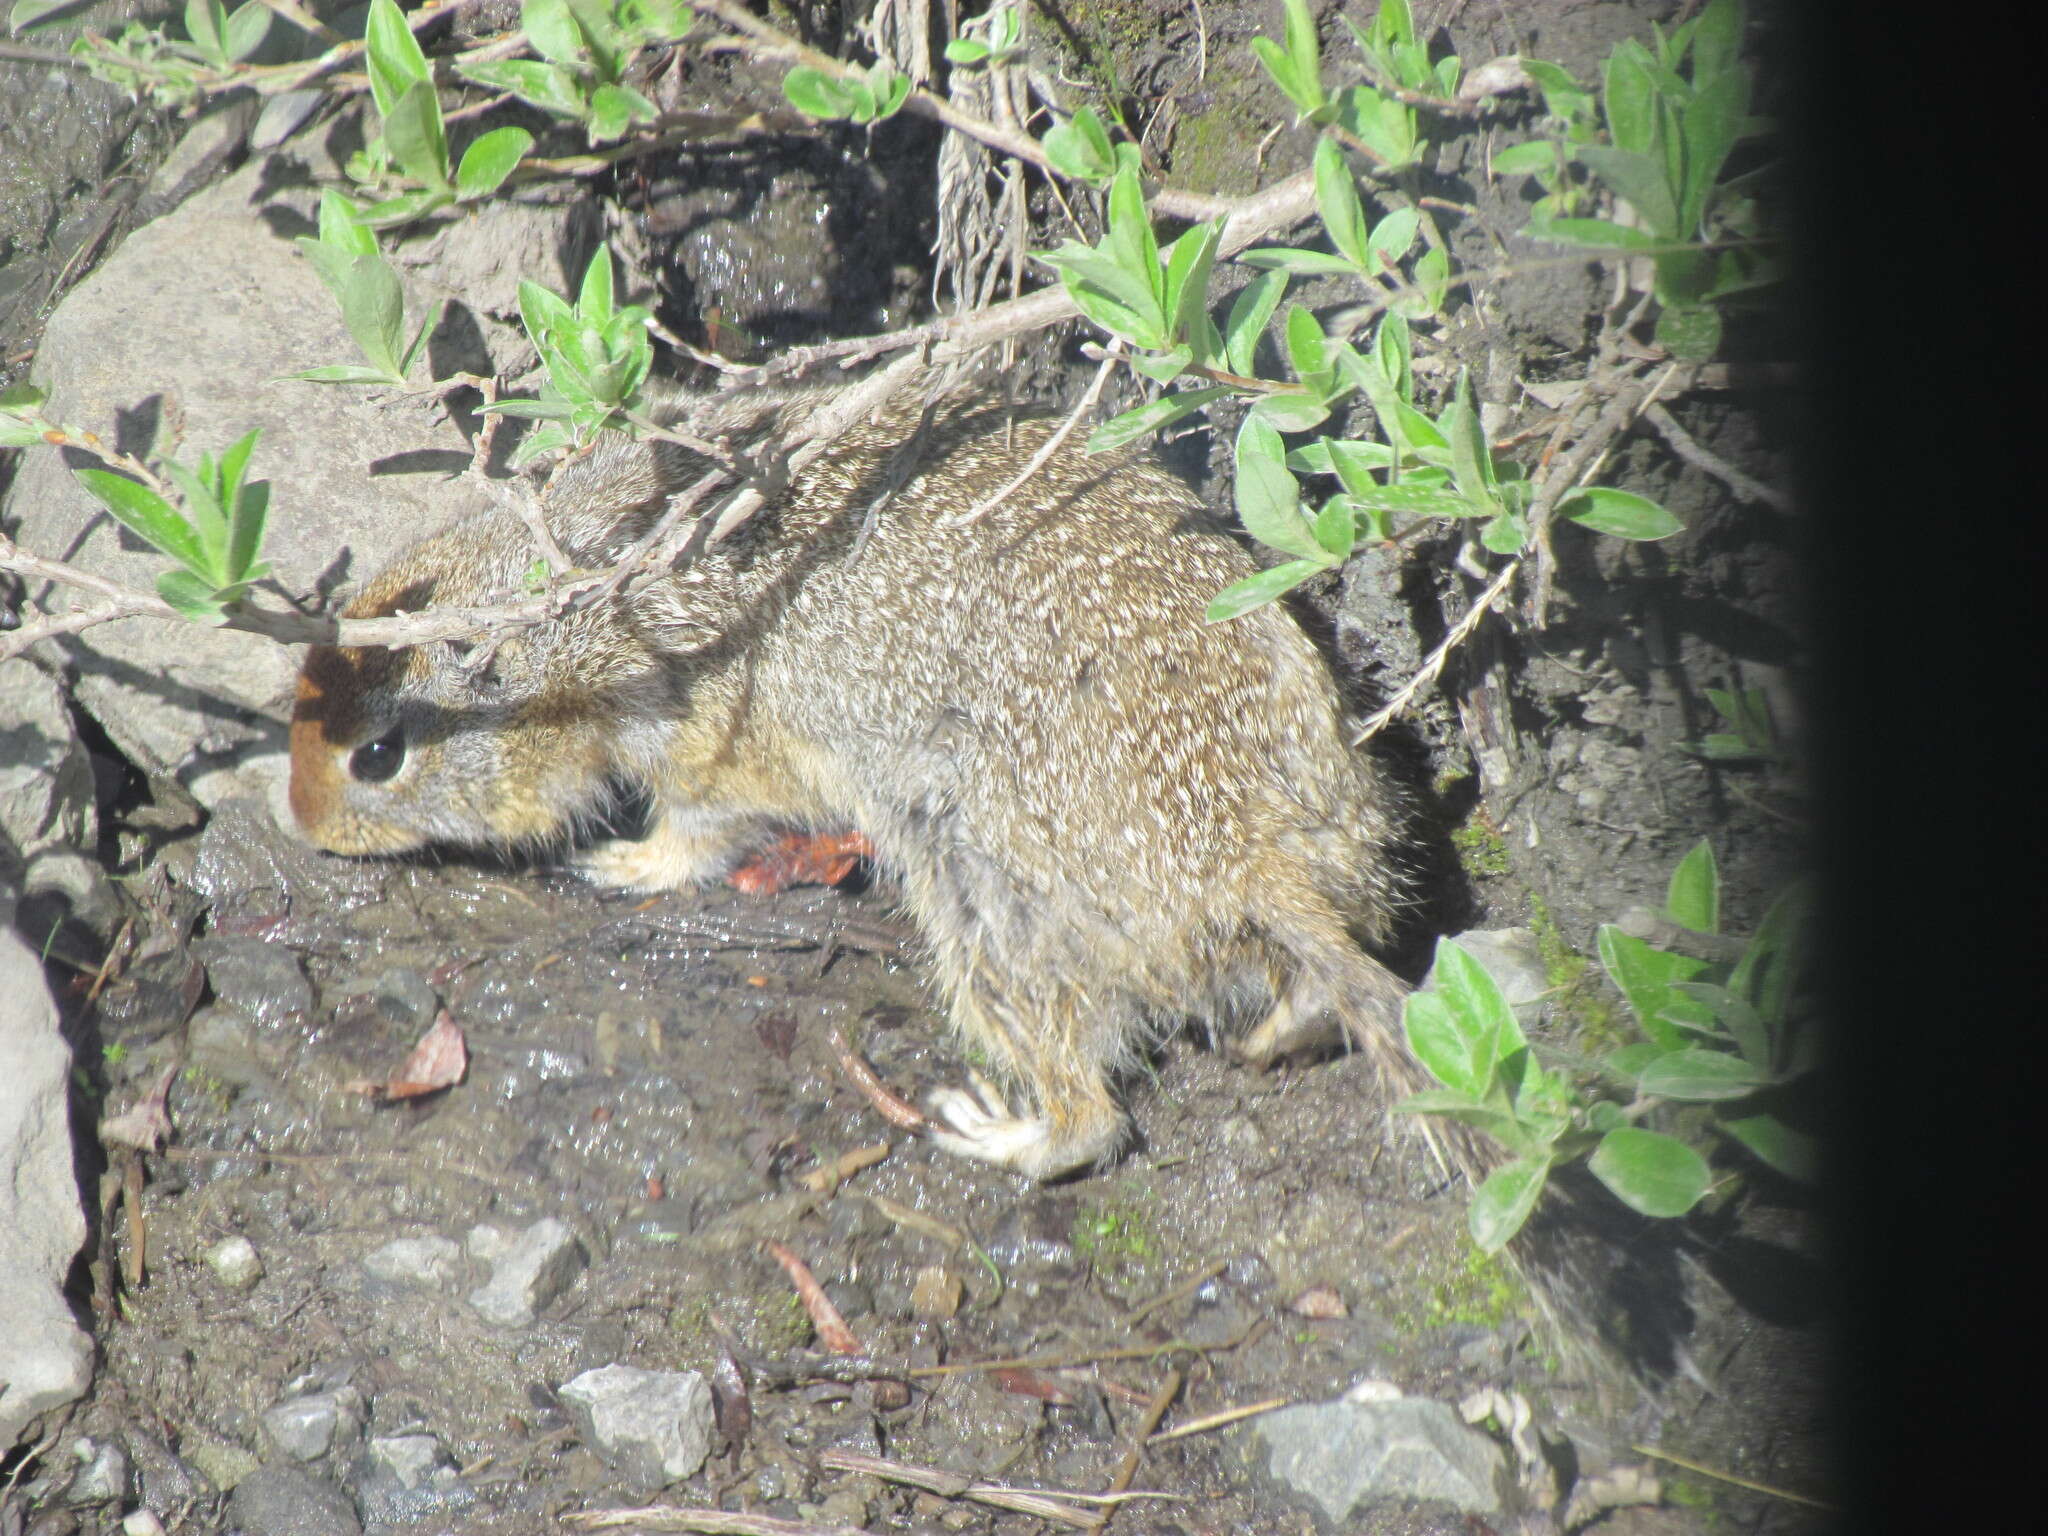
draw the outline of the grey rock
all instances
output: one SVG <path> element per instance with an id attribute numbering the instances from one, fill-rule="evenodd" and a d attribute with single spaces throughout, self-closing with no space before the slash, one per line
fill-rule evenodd
<path id="1" fill-rule="evenodd" d="M 362 1262 L 364 1270 L 371 1278 L 389 1283 L 432 1289 L 447 1289 L 459 1272 L 463 1261 L 462 1248 L 446 1236 L 430 1235 L 395 1239 L 366 1254 Z"/>
<path id="2" fill-rule="evenodd" d="M 1255 1420 L 1253 1434 L 1267 1452 L 1266 1471 L 1277 1483 L 1315 1503 L 1332 1522 L 1345 1522 L 1361 1507 L 1378 1502 L 1408 1500 L 1447 1503 L 1469 1513 L 1485 1514 L 1501 1509 L 1500 1479 L 1507 1473 L 1499 1448 L 1487 1437 L 1463 1425 L 1452 1407 L 1429 1399 L 1403 1398 L 1391 1401 L 1343 1402 L 1296 1405 Z"/>
<path id="3" fill-rule="evenodd" d="M 245 1237 L 237 1235 L 223 1239 L 207 1250 L 204 1260 L 221 1284 L 234 1291 L 249 1291 L 260 1281 L 264 1273 L 263 1263 L 253 1244 Z"/>
<path id="4" fill-rule="evenodd" d="M 234 1490 L 261 1468 L 258 1459 L 240 1446 L 202 1435 L 190 1436 L 182 1442 L 181 1449 L 188 1463 L 219 1490 Z"/>
<path id="5" fill-rule="evenodd" d="M 259 110 L 255 99 L 230 99 L 217 102 L 195 120 L 152 175 L 136 207 L 140 219 L 158 219 L 220 175 L 242 151 Z"/>
<path id="6" fill-rule="evenodd" d="M 260 1024 L 273 1027 L 301 1024 L 313 1011 L 314 995 L 298 955 L 289 948 L 257 938 L 226 937 L 197 940 L 190 947 L 203 964 L 215 997 L 234 1006 Z"/>
<path id="7" fill-rule="evenodd" d="M 350 910 L 375 896 L 381 888 L 382 872 L 374 862 L 335 859 L 321 854 L 288 833 L 261 802 L 244 797 L 217 806 L 200 837 L 189 880 L 190 888 L 217 911 L 233 914 L 287 913 L 302 910 Z"/>
<path id="8" fill-rule="evenodd" d="M 698 1372 L 652 1372 L 614 1363 L 582 1374 L 560 1387 L 560 1398 L 583 1440 L 635 1484 L 652 1488 L 693 1475 L 709 1456 L 714 1415 L 709 1387 Z"/>
<path id="9" fill-rule="evenodd" d="M 147 1432 L 131 1426 L 123 1432 L 123 1439 L 137 1473 L 141 1503 L 154 1510 L 171 1510 L 194 1500 L 210 1496 L 213 1491 L 210 1481 L 194 1466 L 171 1450 L 160 1440 Z"/>
<path id="10" fill-rule="evenodd" d="M 28 659 L 0 660 L 0 833 L 12 839 L 22 861 L 20 892 L 31 897 L 46 894 L 60 898 L 68 909 L 96 929 L 108 930 L 117 911 L 112 888 L 92 854 L 98 837 L 94 776 L 89 757 L 78 740 L 60 685 Z"/>
<path id="11" fill-rule="evenodd" d="M 269 1080 L 257 1056 L 255 1030 L 248 1017 L 235 1007 L 214 1006 L 203 1007 L 188 1023 L 186 1035 L 186 1057 L 189 1064 L 230 1085 L 246 1087 Z"/>
<path id="12" fill-rule="evenodd" d="M 338 172 L 310 137 L 262 156 L 135 232 L 56 309 L 37 349 L 35 372 L 52 418 L 146 453 L 157 438 L 188 461 L 202 450 L 218 453 L 251 428 L 262 431 L 251 474 L 279 488 L 265 552 L 277 580 L 296 595 L 323 596 L 381 566 L 400 545 L 482 498 L 451 480 L 467 465 L 470 446 L 455 426 L 370 392 L 279 380 L 297 369 L 358 358 L 334 301 L 291 240 L 314 229 L 318 180 Z M 275 801 L 283 783 L 284 725 L 297 659 L 288 649 L 244 633 L 139 618 L 48 641 L 38 654 L 75 669 L 75 698 L 144 771 L 174 777 L 210 808 L 239 793 Z M 429 348 L 436 371 L 494 371 L 526 343 L 487 312 L 499 299 L 492 288 L 481 310 L 463 291 L 483 265 L 569 289 L 565 255 L 580 278 L 583 250 L 567 231 L 591 226 L 594 210 L 521 201 L 494 203 L 488 235 L 452 218 L 431 268 L 412 265 L 431 228 L 413 231 L 396 252 L 412 318 L 447 298 L 451 314 Z M 116 526 L 54 452 L 25 454 L 4 512 L 22 545 L 148 591 L 164 559 Z M 38 588 L 29 595 L 35 608 L 70 601 Z"/>
<path id="13" fill-rule="evenodd" d="M 64 1493 L 64 1501 L 74 1507 L 88 1507 L 125 1502 L 129 1496 L 131 1480 L 131 1464 L 125 1449 L 118 1443 L 81 1437 L 72 1447 L 79 1465 Z"/>
<path id="14" fill-rule="evenodd" d="M 490 1278 L 470 1294 L 469 1303 L 488 1320 L 504 1326 L 523 1326 L 532 1322 L 537 1314 L 564 1291 L 588 1263 L 587 1254 L 571 1230 L 556 1218 L 544 1218 L 516 1237 L 494 1260 Z"/>
<path id="15" fill-rule="evenodd" d="M 1535 932 L 1525 927 L 1495 930 L 1472 930 L 1454 936 L 1456 942 L 1476 960 L 1498 986 L 1523 1027 L 1538 1025 L 1550 986 Z M 1435 985 L 1434 967 L 1423 985 Z"/>
<path id="16" fill-rule="evenodd" d="M 33 1419 L 82 1395 L 91 1380 L 92 1343 L 76 1324 L 59 1288 L 86 1233 L 73 1167 L 68 1113 L 70 1056 L 38 959 L 5 924 L 12 916 L 11 894 L 0 886 L 0 1454 L 11 1448 Z M 9 865 L 13 848 L 0 836 L 0 868 Z"/>
<path id="17" fill-rule="evenodd" d="M 339 1486 L 293 1464 L 279 1463 L 262 1466 L 239 1482 L 228 1504 L 228 1522 L 247 1536 L 361 1536 L 362 1524 L 355 1507 Z"/>
<path id="18" fill-rule="evenodd" d="M 430 1434 L 412 1433 L 372 1438 L 357 1466 L 355 1482 L 366 1518 L 374 1522 L 416 1522 L 434 1513 L 474 1502 L 474 1492 L 463 1483 L 440 1441 Z"/>
<path id="19" fill-rule="evenodd" d="M 295 1396 L 278 1402 L 262 1415 L 262 1426 L 270 1441 L 288 1456 L 299 1462 L 311 1462 L 339 1447 L 346 1451 L 360 1435 L 364 1414 L 362 1395 L 352 1388 L 342 1387 Z"/>

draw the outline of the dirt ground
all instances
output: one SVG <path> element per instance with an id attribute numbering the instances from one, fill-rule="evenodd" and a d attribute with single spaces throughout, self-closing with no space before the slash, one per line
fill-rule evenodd
<path id="1" fill-rule="evenodd" d="M 654 1489 L 609 1467 L 575 1432 L 559 1386 L 607 1362 L 749 1379 L 747 1424 L 721 1412 L 723 1450 L 662 1498 L 869 1531 L 1040 1532 L 1054 1525 L 835 1466 L 838 1451 L 1019 1487 L 1095 1492 L 1109 1485 L 1154 1394 L 1178 1379 L 1169 1426 L 1247 1404 L 1332 1399 L 1365 1380 L 1453 1403 L 1482 1386 L 1525 1393 L 1556 1456 L 1587 1472 L 1648 1463 L 1665 1482 L 1661 1506 L 1616 1509 L 1597 1529 L 1646 1535 L 1811 1530 L 1812 1510 L 1693 1470 L 1824 1496 L 1820 1275 L 1802 1199 L 1762 1178 L 1687 1224 L 1628 1224 L 1581 1192 L 1513 1264 L 1478 1259 L 1464 1236 L 1463 1194 L 1373 1100 L 1363 1062 L 1342 1058 L 1258 1075 L 1190 1037 L 1166 1040 L 1127 1090 L 1140 1138 L 1117 1165 L 1044 1188 L 947 1156 L 879 1119 L 837 1059 L 836 1031 L 906 1098 L 964 1078 L 887 887 L 611 898 L 550 867 L 462 858 L 360 864 L 308 853 L 247 804 L 196 821 L 104 754 L 107 857 L 137 918 L 111 982 L 87 1003 L 94 953 L 54 966 L 80 1066 L 81 1183 L 100 1206 L 76 1290 L 102 1350 L 97 1381 L 63 1433 L 121 1445 L 193 1532 L 222 1528 L 223 1489 L 277 1453 L 265 1415 L 281 1401 L 331 1391 L 353 1406 L 320 1468 L 348 1488 L 373 1531 L 550 1532 L 562 1513 L 644 1502 Z M 1797 784 L 1700 762 L 1703 687 L 1786 687 L 1802 656 L 1784 523 L 1637 435 L 1609 479 L 1661 499 L 1690 525 L 1673 548 L 1568 559 L 1553 624 L 1533 638 L 1485 639 L 1386 747 L 1412 788 L 1430 898 L 1406 937 L 1411 978 L 1436 932 L 1540 921 L 1577 950 L 1629 904 L 1656 904 L 1676 856 L 1711 834 L 1740 932 L 1800 860 Z M 1122 1507 L 1110 1529 L 1139 1536 L 1328 1530 L 1266 1475 L 1257 1440 L 1242 1422 L 1150 1446 L 1130 1486 L 1167 1496 Z M 1309 597 L 1335 665 L 1361 698 L 1400 683 L 1472 589 L 1447 544 L 1394 571 L 1364 561 Z M 1115 56 L 1131 97 L 1178 102 L 1167 160 L 1193 166 L 1223 84 L 1193 84 L 1179 7 L 1075 8 L 1072 34 Z M 1511 289 L 1446 342 L 1471 363 L 1504 354 L 1531 378 L 1569 374 L 1604 294 L 1590 270 Z M 1645 4 L 1505 7 L 1450 27 L 1468 61 L 1527 47 L 1588 77 L 1614 39 L 1674 9 Z M 1783 469 L 1784 393 L 1765 370 L 1673 406 L 1692 435 L 1766 481 Z M 573 1234 L 568 1281 L 531 1322 L 489 1322 L 471 1301 L 495 1242 L 552 1217 Z M 877 329 L 915 283 L 860 287 L 907 239 L 863 224 L 837 233 L 844 281 L 830 285 L 843 330 Z M 367 1097 L 443 1010 L 465 1031 L 470 1067 L 457 1088 L 394 1103 Z M 880 1369 L 875 1380 L 831 1368 L 770 1241 L 801 1257 Z M 90 1136 L 102 1109 L 141 1097 L 169 1071 L 170 1147 L 134 1164 Z M 1341 1529 L 1384 1536 L 1549 1528 L 1526 1510 L 1496 1523 L 1423 1506 L 1379 1509 Z M 406 1487 L 363 1449 L 398 1436 L 432 1437 L 440 1472 Z M 1265 5 L 1209 4 L 1203 20 L 1218 57 L 1271 26 Z M 703 305 L 676 245 L 650 226 L 645 256 L 671 304 Z M 764 285 L 737 318 L 765 339 L 808 335 L 783 295 Z M 394 1279 L 374 1257 L 396 1238 L 453 1245 L 433 1274 Z M 1443 182 L 1503 227 L 1516 216 L 1453 156 Z M 32 1530 L 114 1531 L 119 1511 L 51 1508 Z M 253 1245 L 261 1277 L 237 1286 L 212 1255 L 231 1236 Z M 1069 390 L 1072 357 L 1049 347 L 1019 378 Z M 888 1150 L 842 1183 L 804 1180 L 846 1152 Z M 1774 363 L 1766 322 L 1730 338 L 1741 362 Z M 632 215 L 660 196 L 660 175 L 610 193 Z M 1480 219 L 1455 237 L 1472 260 L 1495 228 Z M 1181 445 L 1178 462 L 1202 479 L 1204 446 Z"/>

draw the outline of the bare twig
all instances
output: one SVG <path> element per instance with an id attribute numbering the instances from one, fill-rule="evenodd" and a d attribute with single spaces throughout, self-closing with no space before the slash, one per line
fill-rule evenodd
<path id="1" fill-rule="evenodd" d="M 757 1514 L 656 1505 L 633 1508 L 616 1508 L 564 1514 L 559 1517 L 562 1524 L 580 1529 L 594 1530 L 630 1527 L 642 1530 L 698 1533 L 702 1536 L 872 1536 L 863 1528 L 836 1523 L 830 1524 L 787 1520 Z"/>
<path id="2" fill-rule="evenodd" d="M 1518 557 L 1503 567 L 1473 605 L 1425 660 L 1416 673 L 1382 707 L 1368 718 L 1353 739 L 1353 745 L 1362 744 L 1381 731 L 1425 688 L 1433 684 L 1442 671 L 1452 651 L 1471 634 L 1485 614 L 1505 591 L 1523 563 Z"/>
<path id="3" fill-rule="evenodd" d="M 1153 1442 L 1166 1442 L 1206 1432 L 1287 1406 L 1291 1400 L 1284 1397 L 1274 1397 L 1251 1404 L 1212 1413 L 1151 1436 Z"/>
<path id="4" fill-rule="evenodd" d="M 1133 1500 L 1179 1500 L 1179 1496 L 1156 1491 L 1126 1492 L 1096 1495 L 1067 1491 L 1045 1493 L 972 1480 L 962 1475 L 843 1450 L 827 1450 L 819 1454 L 819 1463 L 832 1470 L 851 1472 L 924 1489 L 947 1498 L 968 1500 L 1032 1515 L 1083 1530 L 1096 1529 L 1098 1513 L 1075 1505 L 1110 1505 Z"/>
<path id="5" fill-rule="evenodd" d="M 1125 1493 L 1134 1478 L 1141 1462 L 1146 1444 L 1183 1385 L 1182 1372 L 1171 1369 L 1148 1403 L 1144 1414 L 1132 1432 L 1130 1445 L 1105 1493 L 1113 1495 Z M 1095 1519 L 1095 1529 L 1105 1529 L 1115 1513 L 1116 1505 L 1104 1509 Z"/>
<path id="6" fill-rule="evenodd" d="M 1784 493 L 1755 479 L 1703 447 L 1685 431 L 1661 403 L 1650 403 L 1642 416 L 1662 437 L 1675 454 L 1725 484 L 1740 499 L 1765 505 L 1783 514 L 1793 511 L 1792 499 Z"/>

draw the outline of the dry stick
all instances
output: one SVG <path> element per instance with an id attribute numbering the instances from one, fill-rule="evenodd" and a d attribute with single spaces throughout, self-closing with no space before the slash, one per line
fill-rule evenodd
<path id="1" fill-rule="evenodd" d="M 1469 636 L 1492 605 L 1503 593 L 1523 564 L 1519 557 L 1510 561 L 1494 578 L 1479 598 L 1423 663 L 1416 673 L 1389 699 L 1388 703 L 1369 717 L 1353 740 L 1353 745 L 1360 745 L 1377 734 L 1410 703 L 1419 692 L 1435 682 L 1453 650 Z"/>
<path id="2" fill-rule="evenodd" d="M 1630 1448 L 1637 1453 L 1668 1462 L 1686 1469 L 1745 1489 L 1817 1509 L 1834 1511 L 1837 1507 L 1824 1501 L 1744 1478 L 1667 1451 L 1638 1444 Z"/>
<path id="3" fill-rule="evenodd" d="M 1741 499 L 1766 505 L 1779 512 L 1790 513 L 1793 509 L 1792 499 L 1784 493 L 1755 479 L 1707 450 L 1684 430 L 1661 403 L 1651 403 L 1642 415 L 1660 435 L 1675 454 L 1723 483 Z"/>
<path id="4" fill-rule="evenodd" d="M 1132 1441 L 1105 1493 L 1121 1494 L 1128 1490 L 1142 1459 L 1145 1446 L 1163 1416 L 1182 1388 L 1184 1378 L 1179 1370 L 1169 1370 L 1166 1377 L 1147 1405 L 1145 1413 L 1133 1433 Z M 1114 1515 L 1116 1507 L 1112 1505 L 1102 1511 L 1095 1521 L 1095 1529 L 1100 1530 L 1106 1527 Z"/>
<path id="5" fill-rule="evenodd" d="M 1202 1433 L 1288 1406 L 1291 1400 L 1285 1397 L 1274 1397 L 1259 1402 L 1206 1415 L 1170 1430 L 1151 1436 L 1151 1443 L 1162 1443 Z"/>
<path id="6" fill-rule="evenodd" d="M 1539 625 L 1548 609 L 1554 578 L 1554 563 L 1549 557 L 1549 529 L 1555 506 L 1577 485 L 1615 437 L 1641 407 L 1646 393 L 1639 379 L 1631 379 L 1612 394 L 1589 430 L 1555 473 L 1551 474 L 1529 508 L 1528 522 L 1538 554 L 1535 588 L 1529 606 Z"/>
<path id="7" fill-rule="evenodd" d="M 1192 1292 L 1228 1268 L 1228 1260 L 1217 1260 L 1198 1271 L 1186 1280 L 1148 1301 L 1127 1316 L 1124 1325 L 1132 1328 L 1153 1312 Z"/>
<path id="8" fill-rule="evenodd" d="M 1047 463 L 1071 434 L 1075 426 L 1091 413 L 1106 383 L 1124 352 L 1124 338 L 1116 337 L 1106 350 L 1101 364 L 1082 398 L 1017 475 L 995 492 L 964 513 L 942 519 L 945 526 L 957 528 L 973 524 L 1020 488 Z"/>
<path id="9" fill-rule="evenodd" d="M 657 1505 L 637 1508 L 617 1508 L 565 1514 L 558 1517 L 563 1525 L 592 1530 L 632 1526 L 643 1530 L 699 1533 L 703 1536 L 873 1536 L 863 1528 L 834 1523 L 825 1525 L 753 1514 Z"/>
<path id="10" fill-rule="evenodd" d="M 963 1498 L 1088 1530 L 1096 1529 L 1099 1515 L 1093 1510 L 1073 1508 L 1076 1503 L 1114 1506 L 1133 1500 L 1179 1500 L 1180 1496 L 1153 1491 L 1125 1492 L 1097 1495 L 1066 1491 L 1050 1494 L 972 1480 L 962 1475 L 848 1451 L 828 1450 L 820 1453 L 819 1463 L 830 1470 L 845 1471 L 918 1487 L 948 1498 Z"/>

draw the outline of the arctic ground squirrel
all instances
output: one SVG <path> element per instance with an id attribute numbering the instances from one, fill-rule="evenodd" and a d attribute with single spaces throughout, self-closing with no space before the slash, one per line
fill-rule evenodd
<path id="1" fill-rule="evenodd" d="M 946 1148 L 1046 1179 L 1114 1155 L 1128 1129 L 1115 1084 L 1164 1031 L 1190 1020 L 1241 1030 L 1235 1053 L 1257 1064 L 1348 1032 L 1390 1088 L 1413 1082 L 1398 1026 L 1406 987 L 1365 949 L 1384 942 L 1403 893 L 1392 792 L 1348 738 L 1339 695 L 1323 659 L 1286 608 L 1270 604 L 1223 624 L 1204 623 L 1207 602 L 1256 567 L 1183 482 L 1137 449 L 1092 456 L 1071 442 L 981 518 L 960 516 L 1016 476 L 1056 425 L 961 403 L 939 413 L 906 477 L 897 453 L 918 414 L 891 413 L 843 438 L 730 538 L 631 595 L 512 634 L 480 654 L 447 642 L 400 649 L 315 647 L 304 665 L 291 729 L 291 807 L 310 840 L 341 854 L 395 854 L 434 843 L 560 847 L 628 786 L 651 804 L 648 835 L 584 850 L 579 867 L 602 885 L 653 892 L 718 878 L 778 831 L 859 829 L 921 930 L 944 1010 L 996 1079 L 934 1094 L 935 1139 Z M 609 441 L 556 474 L 543 503 L 551 532 L 580 568 L 615 562 L 705 464 L 672 447 Z M 358 618 L 485 602 L 518 588 L 535 550 L 517 517 L 495 509 L 460 520 L 398 556 L 346 609 Z"/>

